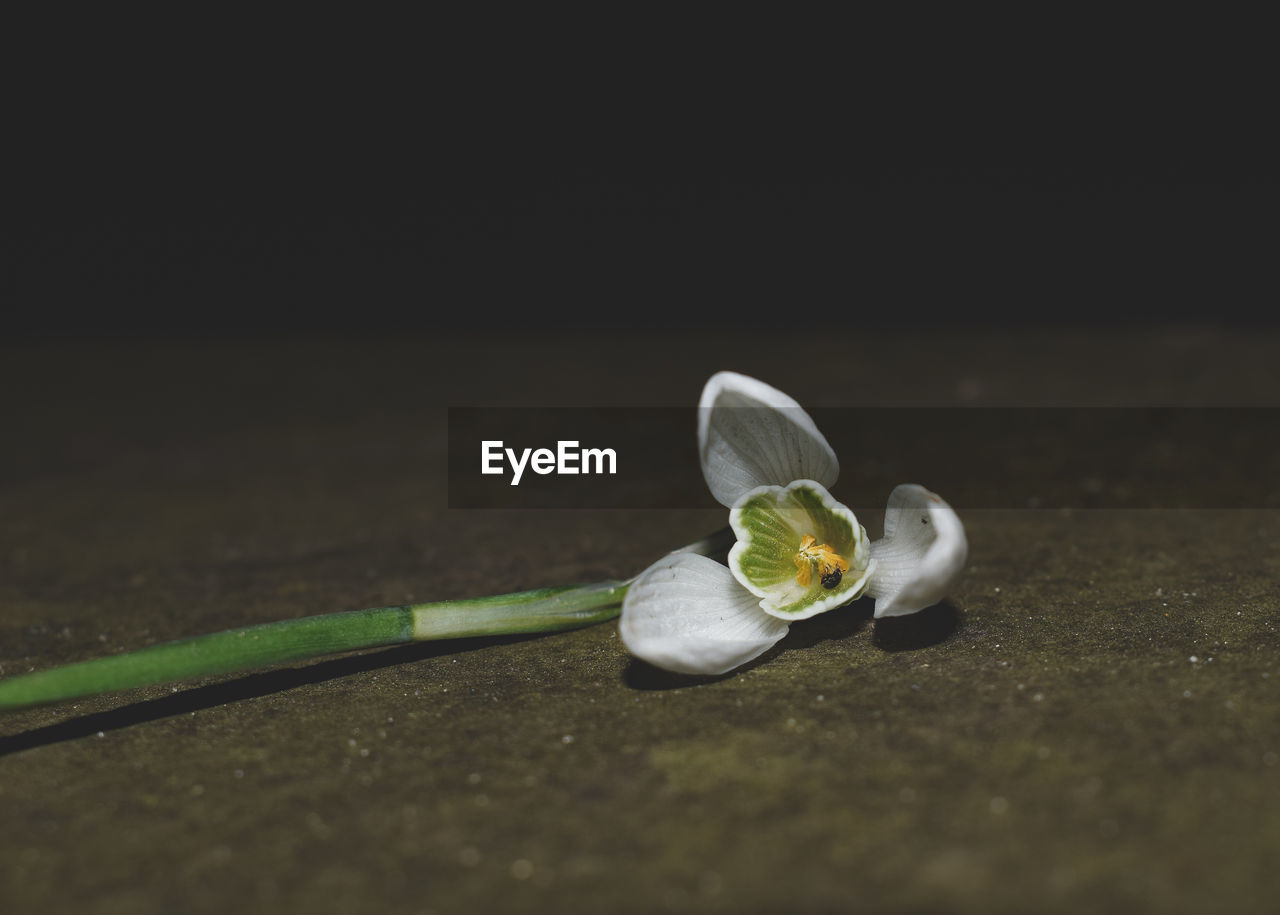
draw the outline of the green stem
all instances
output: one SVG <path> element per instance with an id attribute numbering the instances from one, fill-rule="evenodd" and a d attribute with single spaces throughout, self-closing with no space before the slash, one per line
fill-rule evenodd
<path id="1" fill-rule="evenodd" d="M 584 627 L 615 618 L 631 581 L 606 581 L 593 584 L 535 590 L 488 597 L 349 611 L 282 621 L 187 638 L 125 653 L 17 676 L 0 681 L 0 712 L 128 688 L 165 683 L 194 677 L 238 672 L 341 652 L 437 639 L 552 632 Z M 723 531 L 682 549 L 703 554 L 713 554 L 726 544 Z"/>
<path id="2" fill-rule="evenodd" d="M 588 586 L 536 590 L 483 598 L 368 609 L 287 620 L 182 639 L 118 655 L 95 659 L 0 680 L 0 710 L 9 710 L 122 689 L 164 683 L 187 678 L 244 671 L 341 652 L 436 639 L 559 631 L 590 625 L 616 617 L 627 586 L 619 582 L 604 582 Z"/>

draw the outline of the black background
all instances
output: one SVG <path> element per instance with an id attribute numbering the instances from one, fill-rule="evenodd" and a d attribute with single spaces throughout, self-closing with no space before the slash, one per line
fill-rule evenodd
<path id="1" fill-rule="evenodd" d="M 35 52 L 15 64 L 6 132 L 9 151 L 4 330 L 9 337 L 269 334 L 640 327 L 693 331 L 745 324 L 846 334 L 861 326 L 1199 323 L 1275 326 L 1276 188 L 1261 58 L 1206 29 L 1194 40 L 1134 32 L 1104 45 L 1070 38 L 1057 47 L 1024 22 L 1020 40 L 968 45 L 937 22 L 928 30 L 867 24 L 849 33 L 819 22 L 769 23 L 749 41 L 734 29 L 690 32 L 687 23 L 514 22 L 480 24 L 328 23 L 148 23 L 146 29 L 63 22 L 31 39 Z"/>

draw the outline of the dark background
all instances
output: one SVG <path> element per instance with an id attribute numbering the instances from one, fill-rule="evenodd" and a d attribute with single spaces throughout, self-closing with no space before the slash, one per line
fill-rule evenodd
<path id="1" fill-rule="evenodd" d="M 688 37 L 679 48 L 645 44 L 643 28 L 542 45 L 506 21 L 462 32 L 438 26 L 401 35 L 355 26 L 341 39 L 298 33 L 168 31 L 168 40 L 96 40 L 93 25 L 51 33 L 29 63 L 17 63 L 6 133 L 10 156 L 3 330 L 12 337 L 337 333 L 550 327 L 711 329 L 744 324 L 848 335 L 859 327 L 1192 324 L 1275 325 L 1276 186 L 1261 68 L 1248 50 L 1205 38 L 1191 45 L 1155 39 L 1111 48 L 1051 48 L 1037 40 L 982 52 L 948 40 L 942 23 L 927 38 L 899 29 L 823 37 L 818 24 L 768 42 Z"/>

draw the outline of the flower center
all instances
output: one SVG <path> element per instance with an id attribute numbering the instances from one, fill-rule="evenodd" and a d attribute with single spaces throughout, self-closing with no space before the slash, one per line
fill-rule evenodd
<path id="1" fill-rule="evenodd" d="M 818 569 L 822 587 L 830 591 L 840 584 L 843 574 L 849 570 L 850 564 L 827 544 L 818 544 L 814 535 L 805 535 L 800 542 L 799 549 L 793 558 L 797 568 L 796 581 L 801 587 L 810 587 L 813 570 Z"/>

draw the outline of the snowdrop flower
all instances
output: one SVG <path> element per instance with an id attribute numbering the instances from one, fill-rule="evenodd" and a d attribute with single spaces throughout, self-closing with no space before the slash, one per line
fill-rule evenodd
<path id="1" fill-rule="evenodd" d="M 729 554 L 727 567 L 701 555 L 677 551 L 649 567 L 630 585 L 622 606 L 620 634 L 630 652 L 656 666 L 679 673 L 711 675 L 724 673 L 763 654 L 786 635 L 791 621 L 812 617 L 867 595 L 876 599 L 874 617 L 908 615 L 940 601 L 958 576 L 968 555 L 964 528 L 953 510 L 941 498 L 916 484 L 897 486 L 888 498 L 883 539 L 871 543 L 853 512 L 829 495 L 840 469 L 836 455 L 809 415 L 791 397 L 751 377 L 720 371 L 706 383 L 699 406 L 698 437 L 702 472 L 714 497 L 730 509 L 730 524 L 737 539 Z"/>

